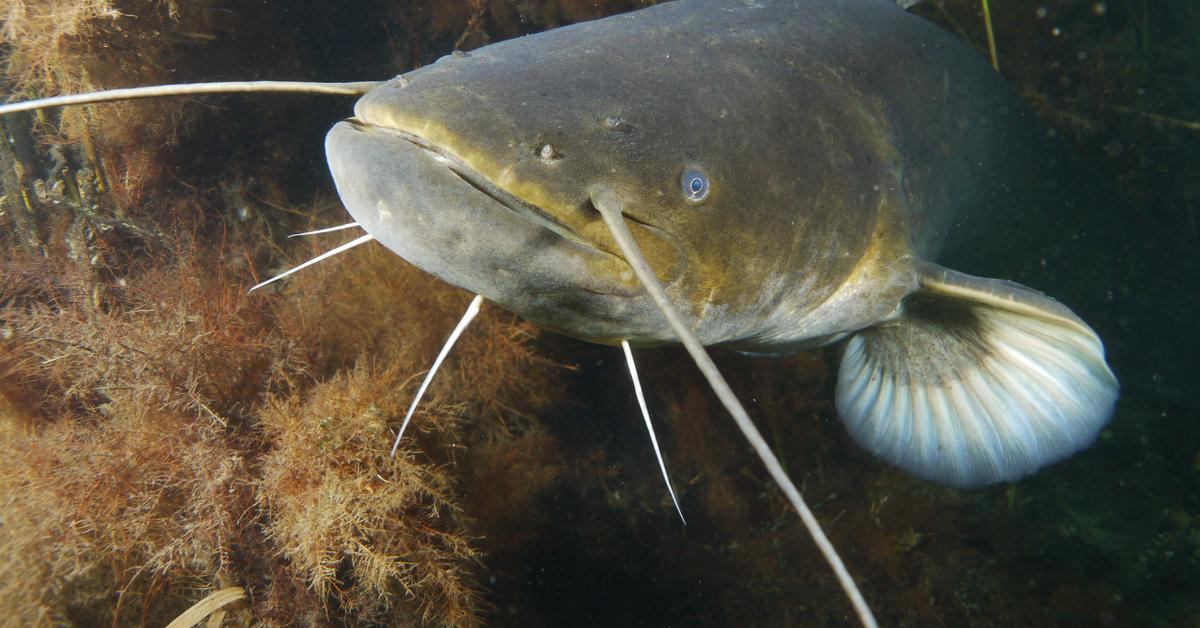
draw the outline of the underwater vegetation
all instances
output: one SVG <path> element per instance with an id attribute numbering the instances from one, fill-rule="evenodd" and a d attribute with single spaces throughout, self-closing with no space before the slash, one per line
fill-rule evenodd
<path id="1" fill-rule="evenodd" d="M 807 537 L 713 398 L 676 348 L 637 352 L 663 449 L 690 525 L 681 526 L 657 475 L 619 352 L 546 334 L 494 307 L 486 308 L 441 372 L 394 460 L 387 450 L 421 376 L 470 298 L 376 247 L 362 247 L 249 296 L 246 287 L 346 239 L 337 235 L 290 241 L 286 234 L 343 222 L 320 146 L 327 127 L 350 112 L 351 100 L 280 96 L 168 100 L 89 106 L 6 120 L 0 164 L 0 526 L 0 614 L 9 625 L 164 625 L 215 590 L 239 588 L 247 598 L 224 608 L 226 623 L 281 625 L 666 625 L 847 625 L 850 612 Z M 962 493 L 915 480 L 871 458 L 848 440 L 831 404 L 833 356 L 816 352 L 769 360 L 724 352 L 717 361 L 807 497 L 885 625 L 1187 625 L 1200 615 L 1200 437 L 1195 410 L 1126 390 L 1115 419 L 1092 450 L 1015 485 Z M 374 1 L 349 10 L 317 1 L 265 3 L 89 0 L 0 0 L 6 90 L 14 98 L 164 82 L 261 78 L 356 80 L 386 78 L 447 53 L 648 4 L 567 0 Z M 999 69 L 1125 200 L 1199 248 L 1200 8 L 1193 2 L 1044 0 L 991 3 Z M 986 55 L 989 43 L 978 1 L 928 2 L 916 11 L 957 33 Z"/>
<path id="2" fill-rule="evenodd" d="M 388 458 L 388 426 L 403 416 L 419 366 L 411 361 L 439 341 L 414 321 L 454 306 L 455 293 L 377 253 L 358 260 L 364 272 L 348 283 L 324 271 L 293 287 L 297 299 L 274 303 L 247 296 L 225 267 L 233 251 L 205 249 L 219 258 L 200 260 L 195 242 L 164 237 L 142 263 L 120 258 L 121 278 L 114 287 L 94 277 L 95 266 L 56 250 L 34 260 L 14 249 L 4 261 L 4 445 L 13 454 L 2 461 L 4 572 L 23 575 L 0 587 L 0 604 L 20 623 L 164 623 L 213 586 L 240 586 L 250 590 L 256 619 L 286 624 L 342 619 L 470 624 L 480 606 L 480 590 L 471 575 L 478 561 L 449 461 L 466 417 L 491 417 L 505 404 L 535 411 L 549 394 L 529 389 L 527 381 L 503 373 L 517 368 L 545 386 L 555 368 L 526 350 L 536 331 L 504 314 L 490 319 L 487 334 L 463 340 L 470 359 L 448 373 L 444 386 L 487 391 L 478 403 L 434 389 L 427 415 L 400 457 Z M 505 442 L 525 434 L 493 427 L 486 438 Z M 326 301 L 358 304 L 356 309 L 312 307 Z M 380 303 L 368 294 L 393 294 L 394 303 Z"/>

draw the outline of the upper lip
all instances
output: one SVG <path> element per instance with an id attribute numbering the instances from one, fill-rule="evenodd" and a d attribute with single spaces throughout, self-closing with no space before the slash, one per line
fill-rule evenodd
<path id="1" fill-rule="evenodd" d="M 444 164 L 465 182 L 492 199 L 571 242 L 594 249 L 599 249 L 596 244 L 583 238 L 567 225 L 542 209 L 525 201 L 494 184 L 451 153 L 417 135 L 396 128 L 378 126 L 356 121 L 360 125 L 368 127 L 373 131 L 385 133 L 409 142 L 431 154 L 434 159 Z"/>
<path id="2" fill-rule="evenodd" d="M 611 256 L 628 265 L 619 249 L 611 249 L 603 244 L 584 237 L 561 220 L 539 207 L 529 203 L 505 190 L 489 180 L 452 152 L 417 135 L 394 127 L 369 123 L 353 117 L 348 121 L 369 131 L 386 134 L 404 140 L 425 151 L 435 160 L 443 164 L 466 183 L 493 200 L 572 243 L 592 252 Z M 657 227 L 627 214 L 626 218 L 669 243 L 677 251 L 678 269 L 667 283 L 671 284 L 680 279 L 687 264 L 687 258 L 679 242 Z"/>

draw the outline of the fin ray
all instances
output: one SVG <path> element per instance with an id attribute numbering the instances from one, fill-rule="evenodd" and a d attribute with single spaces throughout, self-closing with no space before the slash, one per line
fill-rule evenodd
<path id="1" fill-rule="evenodd" d="M 961 488 L 1017 479 L 1088 446 L 1111 415 L 1118 392 L 1117 382 L 1105 361 L 1103 344 L 1093 331 L 1065 307 L 1046 296 L 1014 283 L 972 277 L 927 264 L 922 270 L 922 290 L 906 299 L 903 317 L 861 331 L 847 341 L 837 383 L 837 406 L 851 436 L 866 448 L 915 475 Z"/>

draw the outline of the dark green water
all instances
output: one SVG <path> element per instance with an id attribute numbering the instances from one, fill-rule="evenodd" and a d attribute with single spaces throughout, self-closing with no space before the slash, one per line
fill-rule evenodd
<path id="1" fill-rule="evenodd" d="M 1195 0 L 993 1 L 991 9 L 999 70 L 1045 122 L 1061 148 L 1077 157 L 1089 205 L 1078 209 L 1106 249 L 1081 251 L 1104 258 L 1108 247 L 1121 248 L 1113 268 L 1040 268 L 1050 232 L 1008 241 L 1013 277 L 1039 287 L 1105 291 L 1084 319 L 1118 312 L 1101 329 L 1124 387 L 1115 416 L 1092 448 L 1018 483 L 963 493 L 907 477 L 860 450 L 845 434 L 832 405 L 835 356 L 819 352 L 786 358 L 754 358 L 718 350 L 715 357 L 823 523 L 884 626 L 1200 626 L 1200 382 L 1194 354 L 1200 256 L 1200 6 Z M 479 477 L 463 462 L 462 502 L 482 556 L 471 577 L 491 607 L 481 614 L 486 625 L 853 626 L 850 608 L 797 520 L 680 349 L 646 350 L 637 354 L 663 448 L 690 524 L 681 526 L 661 484 L 619 352 L 545 334 L 535 345 L 545 355 L 578 368 L 565 378 L 569 401 L 536 418 L 557 445 L 525 466 L 514 464 L 504 482 Z M 458 46 L 466 49 L 590 17 L 636 8 L 640 3 L 496 0 L 488 3 L 366 2 L 350 7 L 315 1 L 263 4 L 245 24 L 263 50 L 195 78 L 294 78 L 341 80 L 384 78 L 435 60 Z M 175 159 L 198 182 L 236 175 L 251 195 L 278 188 L 278 197 L 301 205 L 334 195 L 324 162 L 322 139 L 331 122 L 351 115 L 348 102 L 236 100 L 206 114 Z M 984 19 L 977 0 L 929 1 L 913 11 L 989 55 Z M 556 469 L 555 481 L 500 519 L 477 516 L 486 490 L 519 495 L 539 467 Z M 303 224 L 295 215 L 257 207 L 275 226 Z M 334 606 L 313 623 L 353 624 Z M 476 447 L 487 430 L 475 425 L 465 442 Z"/>

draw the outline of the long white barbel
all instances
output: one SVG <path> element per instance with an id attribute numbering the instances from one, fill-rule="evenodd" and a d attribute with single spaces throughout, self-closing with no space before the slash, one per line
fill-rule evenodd
<path id="1" fill-rule="evenodd" d="M 633 357 L 631 348 L 627 340 L 622 340 L 621 342 L 634 387 L 636 397 L 649 434 L 650 440 L 660 468 L 663 478 L 678 514 L 685 527 L 687 523 L 668 475 L 665 463 L 658 444 L 645 399 Z"/>
<path id="2" fill-rule="evenodd" d="M 360 226 L 358 222 L 352 222 L 341 225 L 292 234 L 289 235 L 288 238 L 302 237 L 329 233 L 356 227 Z"/>
<path id="3" fill-rule="evenodd" d="M 443 346 L 419 388 L 411 404 L 395 439 L 390 455 L 394 458 L 402 437 L 412 418 L 418 405 L 439 368 L 461 335 L 480 310 L 483 300 L 482 295 L 476 295 L 472 300 L 463 316 Z"/>
<path id="4" fill-rule="evenodd" d="M 722 403 L 734 418 L 735 422 L 799 515 L 818 548 L 830 566 L 864 626 L 876 628 L 878 624 L 855 582 L 801 495 L 729 386 L 694 333 L 690 330 L 670 301 L 665 291 L 646 261 L 625 222 L 621 201 L 611 189 L 600 189 L 591 194 L 594 206 L 598 209 L 629 264 L 671 326 Z"/>
<path id="5" fill-rule="evenodd" d="M 357 246 L 373 240 L 373 236 L 368 233 L 351 241 L 319 255 L 299 265 L 259 283 L 250 288 L 247 292 L 252 292 L 260 288 L 290 275 L 312 265 Z"/>
<path id="6" fill-rule="evenodd" d="M 55 107 L 152 98 L 215 94 L 254 93 L 294 93 L 327 95 L 360 96 L 380 85 L 383 81 L 338 82 L 265 81 L 231 81 L 217 82 L 172 84 L 104 90 L 79 94 L 65 95 L 0 105 L 0 115 Z"/>

